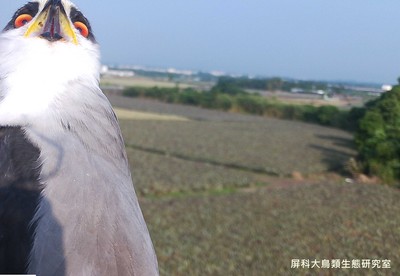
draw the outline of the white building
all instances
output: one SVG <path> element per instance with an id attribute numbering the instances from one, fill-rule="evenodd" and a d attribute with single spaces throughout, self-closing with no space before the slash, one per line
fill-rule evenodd
<path id="1" fill-rule="evenodd" d="M 135 76 L 135 73 L 133 71 L 129 70 L 125 70 L 109 69 L 109 67 L 105 65 L 102 65 L 100 72 L 101 75 L 104 76 L 108 76 L 125 77 L 131 77 Z"/>
<path id="2" fill-rule="evenodd" d="M 393 86 L 392 88 L 392 85 L 382 85 L 381 89 L 385 92 L 392 90 Z"/>

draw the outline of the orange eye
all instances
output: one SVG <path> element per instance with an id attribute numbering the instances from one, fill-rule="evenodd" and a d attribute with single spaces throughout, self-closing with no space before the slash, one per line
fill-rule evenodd
<path id="1" fill-rule="evenodd" d="M 15 21 L 14 24 L 16 28 L 19 28 L 25 25 L 31 21 L 33 17 L 31 15 L 27 14 L 22 14 L 18 16 Z"/>
<path id="2" fill-rule="evenodd" d="M 75 21 L 77 22 L 74 22 L 74 25 L 77 30 L 79 30 L 79 31 L 83 37 L 87 38 L 89 35 L 89 30 L 87 26 L 83 23 L 79 21 Z"/>

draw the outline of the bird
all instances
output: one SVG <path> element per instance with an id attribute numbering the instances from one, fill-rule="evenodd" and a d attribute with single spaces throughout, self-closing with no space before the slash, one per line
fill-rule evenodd
<path id="1" fill-rule="evenodd" d="M 159 270 L 154 247 L 135 192 L 118 120 L 109 101 L 99 86 L 100 58 L 100 47 L 97 43 L 90 23 L 77 6 L 68 0 L 32 0 L 18 9 L 0 34 L 0 274 L 35 274 L 40 276 L 59 275 L 159 275 Z"/>

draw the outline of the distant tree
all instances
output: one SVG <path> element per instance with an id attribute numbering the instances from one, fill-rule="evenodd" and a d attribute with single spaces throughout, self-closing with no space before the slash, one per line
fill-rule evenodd
<path id="1" fill-rule="evenodd" d="M 262 115 L 264 114 L 266 107 L 267 102 L 264 98 L 252 95 L 241 95 L 236 98 L 236 101 L 239 108 L 245 112 L 253 114 Z"/>
<path id="2" fill-rule="evenodd" d="M 267 81 L 267 90 L 275 92 L 273 91 L 281 90 L 283 85 L 283 82 L 281 78 L 272 78 Z"/>
<path id="3" fill-rule="evenodd" d="M 364 117 L 366 112 L 366 108 L 364 107 L 353 107 L 348 111 L 343 123 L 342 128 L 353 132 L 357 131 L 359 124 L 360 120 Z"/>
<path id="4" fill-rule="evenodd" d="M 175 79 L 175 75 L 171 73 L 168 73 L 167 76 L 169 82 L 171 82 Z"/>
<path id="5" fill-rule="evenodd" d="M 215 99 L 215 107 L 216 109 L 220 109 L 226 111 L 228 111 L 233 105 L 233 100 L 231 96 L 224 94 L 218 94 Z"/>
<path id="6" fill-rule="evenodd" d="M 211 92 L 214 93 L 220 93 L 232 95 L 245 94 L 247 93 L 242 89 L 239 86 L 236 79 L 227 77 L 220 77 L 216 85 L 212 88 Z"/>
<path id="7" fill-rule="evenodd" d="M 196 106 L 200 105 L 201 99 L 201 93 L 197 91 L 192 88 L 187 88 L 182 91 L 182 92 L 178 94 L 177 99 L 178 102 L 184 104 L 192 105 Z"/>
<path id="8" fill-rule="evenodd" d="M 365 171 L 370 174 L 378 176 L 388 183 L 394 183 L 400 179 L 400 86 L 396 86 L 390 91 L 384 94 L 378 99 L 368 104 L 365 114 L 359 123 L 358 129 L 355 136 L 356 143 L 358 148 L 360 161 Z"/>
<path id="9" fill-rule="evenodd" d="M 336 121 L 338 120 L 340 111 L 339 110 L 336 106 L 319 106 L 317 110 L 317 119 L 319 124 L 330 126 L 336 126 L 338 122 Z"/>
<path id="10" fill-rule="evenodd" d="M 129 97 L 138 97 L 142 94 L 139 88 L 135 87 L 128 87 L 123 90 L 123 95 Z"/>

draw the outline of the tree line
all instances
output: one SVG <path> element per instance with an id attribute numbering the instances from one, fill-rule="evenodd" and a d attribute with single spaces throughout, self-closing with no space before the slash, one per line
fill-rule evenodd
<path id="1" fill-rule="evenodd" d="M 225 83 L 229 83 L 237 87 L 244 89 L 266 90 L 271 91 L 285 91 L 289 92 L 293 89 L 299 89 L 303 91 L 308 92 L 319 90 L 327 91 L 331 87 L 325 82 L 311 81 L 293 80 L 289 81 L 278 77 L 268 78 L 253 78 L 243 77 L 237 78 L 225 76 L 218 79 L 219 84 Z"/>
<path id="2" fill-rule="evenodd" d="M 398 185 L 400 178 L 400 86 L 396 86 L 390 91 L 385 93 L 379 98 L 367 103 L 365 107 L 355 108 L 348 110 L 341 110 L 334 106 L 292 105 L 269 100 L 259 95 L 246 92 L 236 82 L 228 81 L 222 78 L 210 91 L 198 91 L 192 88 L 181 89 L 177 87 L 169 88 L 151 87 L 153 88 L 135 87 L 126 88 L 123 92 L 124 96 L 153 98 L 164 102 L 184 104 L 220 110 L 246 113 L 283 119 L 303 121 L 346 130 L 354 133 L 358 152 L 357 161 L 357 172 L 377 176 L 386 183 Z M 281 84 L 277 81 L 273 87 L 277 87 Z"/>
<path id="3" fill-rule="evenodd" d="M 124 96 L 135 97 L 142 97 L 153 98 L 164 102 L 184 104 L 226 111 L 232 111 L 283 119 L 303 121 L 353 131 L 356 129 L 357 122 L 364 112 L 362 108 L 354 108 L 350 110 L 341 110 L 334 106 L 328 106 L 296 105 L 283 103 L 271 100 L 254 93 L 248 93 L 234 82 L 222 78 L 208 91 L 198 91 L 192 88 L 181 89 L 177 87 L 169 88 L 153 87 L 149 88 L 141 87 L 128 87 L 123 92 Z"/>

